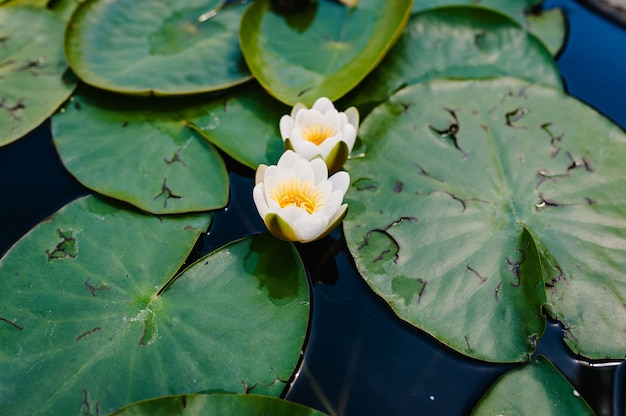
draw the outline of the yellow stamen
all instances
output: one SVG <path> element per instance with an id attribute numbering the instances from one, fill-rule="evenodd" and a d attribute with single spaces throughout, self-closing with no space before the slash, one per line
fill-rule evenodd
<path id="1" fill-rule="evenodd" d="M 325 141 L 329 137 L 336 135 L 338 133 L 334 129 L 326 125 L 312 125 L 301 130 L 301 135 L 304 140 L 314 143 L 315 145 L 319 145 Z"/>
<path id="2" fill-rule="evenodd" d="M 291 178 L 279 182 L 278 187 L 270 190 L 270 197 L 276 201 L 283 208 L 293 205 L 306 210 L 310 214 L 317 212 L 326 202 L 322 191 L 315 185 L 308 181 L 303 181 L 299 178 Z"/>

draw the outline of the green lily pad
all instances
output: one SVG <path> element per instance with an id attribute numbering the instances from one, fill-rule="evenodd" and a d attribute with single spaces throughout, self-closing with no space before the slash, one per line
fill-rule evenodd
<path id="1" fill-rule="evenodd" d="M 509 16 L 515 20 L 520 24 L 524 25 L 526 12 L 535 6 L 540 4 L 543 0 L 509 0 L 505 1 L 499 0 L 423 0 L 414 2 L 412 12 L 414 13 L 437 7 L 457 5 L 476 5 L 497 10 Z"/>
<path id="2" fill-rule="evenodd" d="M 0 2 L 0 6 L 28 6 L 32 7 L 45 8 L 49 0 L 4 0 Z"/>
<path id="3" fill-rule="evenodd" d="M 320 95 L 334 100 L 344 95 L 362 80 L 380 61 L 391 46 L 399 36 L 407 21 L 411 10 L 412 1 L 400 0 L 360 0 L 354 8 L 347 7 L 337 2 L 322 0 L 304 5 L 303 9 L 292 11 L 284 10 L 267 0 L 260 0 L 252 3 L 242 17 L 240 36 L 241 47 L 246 61 L 255 77 L 273 96 L 290 105 L 301 102 L 310 107 Z"/>
<path id="4" fill-rule="evenodd" d="M 398 42 L 381 63 L 357 88 L 346 97 L 346 101 L 353 105 L 364 106 L 380 103 L 399 88 L 439 76 L 471 78 L 508 75 L 560 88 L 562 84 L 558 68 L 552 57 L 538 40 L 502 14 L 479 7 L 467 6 L 454 6 L 437 8 L 413 15 Z"/>
<path id="5" fill-rule="evenodd" d="M 276 396 L 280 394 L 298 362 L 307 327 L 309 292 L 304 270 L 293 246 L 263 235 L 239 241 L 204 257 L 172 280 L 200 234 L 207 228 L 211 215 L 157 217 L 112 206 L 92 196 L 70 204 L 27 234 L 0 261 L 0 275 L 3 285 L 0 301 L 0 406 L 3 414 L 106 414 L 129 403 L 163 395 L 209 392 L 252 392 Z"/>
<path id="6" fill-rule="evenodd" d="M 413 6 L 413 13 L 419 12 L 438 7 L 446 6 L 465 5 L 475 5 L 499 11 L 501 13 L 505 14 L 514 20 L 528 31 L 538 37 L 554 56 L 560 50 L 564 43 L 565 39 L 565 18 L 560 9 L 546 10 L 536 10 L 543 0 L 509 0 L 505 1 L 499 0 L 426 0 L 424 1 L 416 1 Z"/>
<path id="7" fill-rule="evenodd" d="M 62 40 L 65 27 L 64 22 L 47 10 L 36 7 L 0 7 L 0 127 L 0 146 L 10 143 L 22 137 L 47 119 L 72 92 L 75 84 L 66 73 L 68 67 L 63 54 Z M 38 29 L 33 34 L 33 27 Z"/>
<path id="8" fill-rule="evenodd" d="M 565 341 L 574 352 L 591 358 L 626 357 L 626 310 L 623 305 L 626 294 L 623 271 L 626 267 L 626 232 L 623 161 L 626 157 L 626 136 L 622 130 L 595 111 L 557 90 L 511 78 L 497 78 L 489 80 L 436 80 L 408 87 L 398 92 L 366 118 L 359 132 L 368 149 L 363 158 L 350 160 L 346 167 L 353 181 L 346 197 L 350 207 L 344 226 L 348 246 L 364 279 L 402 318 L 465 355 L 489 361 L 522 361 L 531 353 L 545 326 L 542 305 L 565 326 Z"/>
<path id="9" fill-rule="evenodd" d="M 564 12 L 558 8 L 545 10 L 535 14 L 527 14 L 526 19 L 526 24 L 527 30 L 541 40 L 552 55 L 556 55 L 564 45 L 566 36 L 566 24 Z"/>
<path id="10" fill-rule="evenodd" d="M 223 160 L 215 148 L 191 129 L 185 125 L 183 113 L 195 105 L 196 101 L 185 99 L 134 98 L 85 88 L 73 96 L 66 107 L 52 118 L 52 131 L 55 145 L 65 167 L 84 185 L 102 194 L 128 202 L 148 212 L 162 214 L 213 210 L 224 207 L 228 200 L 228 175 Z"/>
<path id="11" fill-rule="evenodd" d="M 241 87 L 233 90 L 229 95 L 217 98 L 201 106 L 201 110 L 186 116 L 187 125 L 239 162 L 253 169 L 257 168 L 259 164 L 276 164 L 285 149 L 278 129 L 280 116 L 291 113 L 291 109 L 270 96 L 257 84 L 249 83 Z"/>
<path id="12" fill-rule="evenodd" d="M 63 19 L 68 22 L 74 10 L 85 0 L 51 0 L 48 6 L 55 14 Z"/>
<path id="13" fill-rule="evenodd" d="M 211 416 L 233 415 L 244 416 L 270 415 L 275 416 L 321 416 L 325 414 L 314 409 L 295 403 L 273 397 L 250 394 L 212 394 L 208 395 L 195 395 L 173 396 L 159 398 L 148 400 L 127 406 L 112 414 L 124 416 L 142 415 L 167 416 L 180 413 L 184 410 L 185 415 L 192 416 L 196 415 Z"/>
<path id="14" fill-rule="evenodd" d="M 237 37 L 240 19 L 245 7 L 241 6 L 223 7 L 211 18 L 203 22 L 198 21 L 200 16 L 218 5 L 219 1 L 192 0 L 184 2 L 174 2 L 163 0 L 117 0 L 109 1 L 87 0 L 78 7 L 71 18 L 65 40 L 65 48 L 69 63 L 76 74 L 85 82 L 101 88 L 131 94 L 176 95 L 210 91 L 227 88 L 251 79 L 242 57 Z"/>
<path id="15" fill-rule="evenodd" d="M 577 415 L 586 416 L 594 414 L 592 410 L 568 381 L 548 360 L 540 356 L 528 363 L 508 372 L 498 379 L 481 399 L 471 414 L 478 415 L 527 415 L 531 414 L 573 416 Z"/>

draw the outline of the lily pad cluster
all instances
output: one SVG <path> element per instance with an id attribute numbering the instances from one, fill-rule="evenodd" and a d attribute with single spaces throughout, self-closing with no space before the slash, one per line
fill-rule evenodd
<path id="1" fill-rule="evenodd" d="M 475 412 L 523 411 L 525 396 L 534 395 L 533 409 L 575 409 L 582 414 L 590 410 L 581 397 L 553 400 L 574 389 L 546 359 L 532 355 L 550 316 L 563 323 L 566 343 L 574 352 L 590 359 L 624 359 L 626 347 L 623 270 L 626 265 L 625 178 L 619 173 L 626 150 L 626 134 L 606 118 L 565 94 L 553 56 L 564 42 L 564 21 L 560 11 L 540 12 L 539 1 L 453 1 L 361 0 L 355 3 L 326 0 L 295 2 L 275 1 L 56 0 L 0 2 L 0 125 L 0 145 L 9 145 L 52 115 L 52 138 L 64 167 L 93 194 L 71 203 L 27 233 L 0 261 L 0 413 L 144 414 L 190 407 L 196 414 L 229 413 L 318 414 L 314 411 L 270 397 L 283 394 L 299 363 L 309 321 L 310 287 L 296 246 L 267 234 L 250 236 L 196 259 L 191 249 L 209 228 L 213 215 L 229 203 L 229 169 L 246 170 L 251 178 L 258 165 L 288 169 L 280 156 L 303 145 L 290 136 L 299 127 L 297 113 L 324 96 L 365 116 L 357 137 L 358 113 L 348 109 L 340 127 L 345 141 L 334 142 L 306 174 L 345 194 L 349 209 L 343 225 L 346 244 L 363 279 L 405 321 L 461 354 L 485 361 L 525 363 L 496 381 Z M 306 241 L 278 217 L 265 221 L 271 231 L 287 240 Z M 328 234 L 346 213 L 346 206 L 333 199 L 333 208 L 316 238 Z M 345 171 L 327 180 L 318 171 L 338 171 L 346 158 Z M 330 192 L 310 198 L 337 198 Z M 258 169 L 266 180 L 271 167 Z"/>

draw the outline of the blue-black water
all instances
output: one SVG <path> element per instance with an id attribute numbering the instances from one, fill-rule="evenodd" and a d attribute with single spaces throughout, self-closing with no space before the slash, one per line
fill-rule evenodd
<path id="1" fill-rule="evenodd" d="M 489 364 L 465 358 L 451 351 L 431 338 L 397 319 L 386 304 L 373 293 L 355 271 L 340 233 L 336 231 L 321 242 L 298 247 L 312 279 L 313 295 L 311 329 L 303 360 L 296 378 L 286 392 L 286 398 L 332 413 L 350 415 L 389 414 L 466 415 L 494 380 L 514 365 Z M 573 0 L 545 0 L 545 8 L 563 7 L 568 19 L 568 42 L 557 59 L 569 93 L 586 102 L 626 129 L 626 30 Z M 32 227 L 70 201 L 88 192 L 67 173 L 59 161 L 51 141 L 49 121 L 24 138 L 0 149 L 0 177 L 2 181 L 0 212 L 0 255 Z M 555 364 L 599 415 L 625 415 L 626 364 L 588 363 L 569 352 L 562 340 L 562 329 L 557 322 L 549 322 L 545 335 L 538 341 L 538 352 Z M 231 162 L 234 170 L 231 176 L 232 189 L 229 208 L 217 214 L 210 232 L 196 247 L 196 255 L 206 253 L 232 240 L 264 229 L 251 200 L 253 172 Z"/>

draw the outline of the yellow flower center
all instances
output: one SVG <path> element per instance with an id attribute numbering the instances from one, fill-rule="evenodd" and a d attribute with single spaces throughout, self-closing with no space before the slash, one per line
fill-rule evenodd
<path id="1" fill-rule="evenodd" d="M 271 198 L 278 202 L 281 208 L 293 205 L 306 210 L 310 214 L 317 212 L 325 203 L 325 199 L 321 190 L 309 181 L 303 181 L 299 178 L 290 178 L 284 181 L 280 181 L 277 188 L 271 189 L 270 194 Z"/>
<path id="2" fill-rule="evenodd" d="M 329 126 L 325 125 L 312 125 L 301 130 L 301 135 L 304 140 L 314 143 L 315 145 L 319 145 L 325 141 L 329 137 L 331 137 L 337 134 L 337 131 Z"/>

